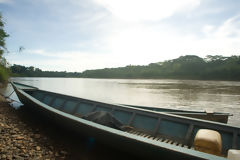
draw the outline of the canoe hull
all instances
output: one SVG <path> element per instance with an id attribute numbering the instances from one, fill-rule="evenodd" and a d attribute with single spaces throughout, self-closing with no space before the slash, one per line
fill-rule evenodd
<path id="1" fill-rule="evenodd" d="M 167 108 L 149 107 L 145 106 L 129 105 L 122 104 L 123 106 L 127 106 L 137 108 L 153 111 L 167 113 L 182 116 L 194 118 L 205 120 L 214 121 L 214 122 L 227 123 L 228 121 L 228 117 L 233 115 L 228 113 L 215 112 L 209 113 L 205 111 L 195 111 L 187 110 L 171 109 Z"/>
<path id="2" fill-rule="evenodd" d="M 188 113 L 190 114 L 186 114 L 185 114 L 178 113 L 174 115 L 178 115 L 183 116 L 194 118 L 205 120 L 212 121 L 216 122 L 225 123 L 227 124 L 228 120 L 228 115 L 221 115 L 205 114 L 192 114 Z"/>
<path id="3" fill-rule="evenodd" d="M 56 124 L 61 126 L 65 128 L 73 130 L 79 133 L 89 137 L 93 137 L 97 140 L 109 146 L 117 147 L 119 149 L 129 152 L 130 149 L 133 154 L 140 156 L 156 158 L 158 157 L 172 159 L 201 159 L 203 158 L 190 157 L 192 156 L 177 153 L 170 150 L 168 150 L 164 148 L 157 148 L 150 144 L 140 143 L 138 143 L 140 142 L 135 140 L 131 140 L 126 137 L 119 137 L 118 135 L 107 132 L 103 130 L 100 130 L 95 128 L 78 122 L 70 119 L 65 118 L 53 112 L 50 112 L 44 109 L 21 94 L 21 93 L 17 92 L 17 94 L 20 100 L 24 105 L 24 107 L 26 107 L 32 110 L 37 113 L 38 113 L 52 121 Z M 145 154 L 140 154 L 143 153 Z"/>
<path id="4" fill-rule="evenodd" d="M 157 145 L 152 141 L 138 140 L 142 138 L 135 137 L 127 133 L 122 134 L 118 134 L 119 131 L 108 132 L 108 130 L 100 129 L 90 125 L 83 122 L 82 123 L 73 119 L 68 118 L 54 112 L 50 112 L 46 109 L 41 106 L 41 104 L 36 103 L 24 95 L 23 92 L 19 91 L 16 88 L 16 92 L 20 100 L 24 105 L 26 107 L 32 110 L 37 113 L 38 113 L 52 121 L 58 125 L 65 127 L 65 128 L 73 130 L 79 133 L 89 137 L 94 137 L 98 141 L 105 144 L 141 157 L 145 157 L 149 159 L 157 158 L 170 159 L 196 159 L 194 160 L 203 159 L 208 159 L 207 157 L 213 157 L 209 159 L 216 159 L 221 158 L 199 152 L 175 146 L 176 147 L 170 147 L 172 146 L 167 144 Z"/>

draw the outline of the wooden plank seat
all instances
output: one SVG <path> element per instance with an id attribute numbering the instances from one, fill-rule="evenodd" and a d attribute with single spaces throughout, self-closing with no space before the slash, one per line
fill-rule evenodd
<path id="1" fill-rule="evenodd" d="M 134 129 L 130 130 L 126 132 L 132 134 L 139 136 L 150 139 L 151 140 L 153 140 L 166 143 L 175 145 L 176 146 L 182 147 L 185 148 L 194 149 L 194 147 L 192 146 L 188 146 L 173 140 L 165 138 L 158 136 L 153 136 L 150 134 L 138 131 L 137 131 Z"/>

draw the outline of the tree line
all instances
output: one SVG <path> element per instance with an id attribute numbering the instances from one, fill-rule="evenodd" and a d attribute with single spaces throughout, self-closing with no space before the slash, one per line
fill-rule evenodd
<path id="1" fill-rule="evenodd" d="M 34 66 L 27 67 L 20 65 L 15 64 L 10 67 L 11 76 L 14 77 L 80 77 L 81 73 L 77 72 L 73 72 L 59 71 L 42 71 L 41 69 L 33 67 Z"/>
<path id="2" fill-rule="evenodd" d="M 219 55 L 209 55 L 204 58 L 199 57 L 195 55 L 187 55 L 185 56 L 181 56 L 178 58 L 162 62 L 154 63 L 147 65 L 129 65 L 125 67 L 112 68 L 108 68 L 92 70 L 87 70 L 83 72 L 67 72 L 43 71 L 38 68 L 21 66 L 16 64 L 10 67 L 11 72 L 13 76 L 41 77 L 70 77 L 93 78 L 128 78 L 159 79 L 163 78 L 180 79 L 188 79 L 211 80 L 240 80 L 240 56 L 234 56 L 226 57 Z"/>

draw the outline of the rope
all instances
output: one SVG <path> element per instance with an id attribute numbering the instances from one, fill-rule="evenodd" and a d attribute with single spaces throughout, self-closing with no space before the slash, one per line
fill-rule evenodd
<path id="1" fill-rule="evenodd" d="M 10 99 L 13 103 L 13 101 L 19 103 L 21 103 L 22 105 L 22 103 L 18 101 L 11 98 L 7 98 Z"/>
<path id="2" fill-rule="evenodd" d="M 9 98 L 15 91 L 13 90 L 9 96 L 5 96 L 5 98 Z"/>
<path id="3" fill-rule="evenodd" d="M 23 104 L 19 101 L 15 100 L 9 97 L 16 91 L 14 90 L 13 90 L 10 95 L 6 96 L 2 94 L 1 95 L 7 99 L 11 100 L 11 102 L 15 102 Z M 12 84 L 9 82 L 8 82 L 8 83 Z"/>
<path id="4" fill-rule="evenodd" d="M 11 102 L 15 101 L 15 102 L 19 103 L 23 104 L 22 103 L 7 96 L 5 96 L 2 94 L 0 94 L 2 96 L 7 99 L 11 100 Z M 15 92 L 13 91 L 9 96 L 13 93 Z"/>

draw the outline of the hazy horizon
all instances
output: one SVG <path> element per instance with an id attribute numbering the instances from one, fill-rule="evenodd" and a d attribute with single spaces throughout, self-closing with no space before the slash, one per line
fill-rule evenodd
<path id="1" fill-rule="evenodd" d="M 23 0 L 19 1 L 15 0 L 0 0 L 0 10 L 6 23 L 6 32 L 11 35 L 6 41 L 9 52 L 11 52 L 4 55 L 11 64 L 17 64 L 27 66 L 33 66 L 43 70 L 77 72 L 81 72 L 88 69 L 95 69 L 119 67 L 123 67 L 127 65 L 141 65 L 173 59 L 186 55 L 196 55 L 203 58 L 207 55 L 221 55 L 226 56 L 239 55 L 240 51 L 240 1 L 230 0 L 171 0 L 167 1 L 157 0 L 53 0 Z M 22 52 L 18 53 L 18 50 L 21 45 L 25 48 Z"/>

